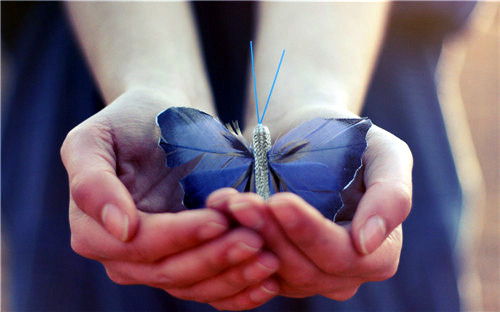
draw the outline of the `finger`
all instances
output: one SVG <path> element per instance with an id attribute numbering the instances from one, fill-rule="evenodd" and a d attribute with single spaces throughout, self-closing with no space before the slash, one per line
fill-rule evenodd
<path id="1" fill-rule="evenodd" d="M 72 248 L 79 254 L 85 257 L 98 260 L 112 260 L 153 262 L 170 255 L 192 248 L 221 235 L 228 230 L 229 224 L 226 218 L 220 213 L 214 210 L 205 209 L 189 210 L 176 213 L 161 213 L 155 214 L 139 213 L 141 225 L 133 239 L 126 243 L 117 240 L 109 234 L 94 220 L 77 208 L 75 204 L 70 202 L 70 219 Z"/>
<path id="2" fill-rule="evenodd" d="M 228 198 L 226 202 L 227 209 L 231 214 L 238 222 L 244 226 L 258 231 L 262 229 L 265 223 L 266 218 L 265 203 L 264 199 L 260 196 L 254 193 L 238 193 Z"/>
<path id="3" fill-rule="evenodd" d="M 397 267 L 401 248 L 401 240 L 398 232 L 394 232 L 394 239 L 387 239 L 377 251 L 368 256 L 360 255 L 352 244 L 349 232 L 342 226 L 337 225 L 326 218 L 299 197 L 290 193 L 280 193 L 271 197 L 268 202 L 268 206 L 275 217 L 284 230 L 288 238 L 320 269 L 327 274 L 338 277 L 334 280 L 330 280 L 329 286 L 325 288 L 334 291 L 358 285 L 362 282 L 376 280 L 384 280 L 394 273 Z"/>
<path id="4" fill-rule="evenodd" d="M 322 295 L 333 300 L 340 301 L 345 301 L 353 297 L 356 293 L 359 288 L 360 285 L 356 285 L 358 286 L 348 288 L 346 289 L 339 290 L 324 294 Z"/>
<path id="5" fill-rule="evenodd" d="M 287 238 L 291 240 L 295 246 L 323 271 L 330 274 L 341 274 L 358 265 L 359 257 L 352 245 L 350 236 L 348 231 L 327 219 L 318 211 L 297 195 L 290 193 L 279 193 L 272 196 L 266 204 L 286 234 Z"/>
<path id="6" fill-rule="evenodd" d="M 186 287 L 203 280 L 214 276 L 225 270 L 246 260 L 257 254 L 264 243 L 258 234 L 246 229 L 236 229 L 217 239 L 202 245 L 171 256 L 161 261 L 154 263 L 143 263 L 112 261 L 106 262 L 106 267 L 110 277 L 114 277 L 119 279 L 123 282 L 134 284 L 144 284 L 165 289 Z"/>
<path id="7" fill-rule="evenodd" d="M 368 254 L 374 251 L 397 226 L 402 223 L 409 213 L 411 207 L 412 189 L 411 174 L 413 162 L 410 150 L 406 144 L 391 134 L 377 127 L 372 127 L 367 136 L 368 147 L 363 159 L 366 166 L 364 179 L 366 187 L 366 191 L 359 204 L 352 223 L 352 233 L 354 242 L 358 251 L 364 254 Z"/>
<path id="8" fill-rule="evenodd" d="M 127 241 L 135 234 L 138 224 L 138 217 L 136 208 L 132 198 L 128 191 L 116 174 L 115 154 L 113 150 L 113 140 L 109 129 L 102 125 L 89 125 L 89 120 L 72 130 L 66 138 L 61 149 L 61 157 L 69 176 L 70 194 L 78 207 L 102 225 L 107 231 L 120 240 Z"/>
<path id="9" fill-rule="evenodd" d="M 235 296 L 212 302 L 209 303 L 214 307 L 219 310 L 246 310 L 255 308 L 263 304 L 271 299 L 277 295 L 279 291 L 279 285 L 275 280 L 270 278 L 262 282 L 257 285 L 250 287 Z"/>
<path id="10" fill-rule="evenodd" d="M 313 293 L 332 281 L 322 274 L 320 270 L 305 255 L 302 251 L 296 248 L 276 222 L 273 217 L 266 209 L 266 205 L 261 197 L 253 193 L 243 193 L 233 196 L 229 201 L 229 210 L 234 218 L 241 224 L 246 227 L 255 229 L 261 234 L 265 241 L 267 246 L 273 253 L 277 255 L 280 261 L 280 268 L 278 272 L 281 281 L 280 286 L 282 293 L 288 295 L 295 294 L 297 290 L 306 291 Z"/>
<path id="11" fill-rule="evenodd" d="M 240 194 L 239 193 L 236 189 L 232 188 L 222 188 L 211 193 L 206 200 L 206 207 L 208 208 L 212 208 L 220 211 L 227 212 L 228 204 L 229 199 L 236 194 Z"/>
<path id="12" fill-rule="evenodd" d="M 181 299 L 190 300 L 201 302 L 211 302 L 223 299 L 234 295 L 253 285 L 257 284 L 270 276 L 279 268 L 279 262 L 276 256 L 269 252 L 261 252 L 257 257 L 230 269 L 212 278 L 207 279 L 189 287 L 181 289 L 166 289 L 169 293 Z"/>

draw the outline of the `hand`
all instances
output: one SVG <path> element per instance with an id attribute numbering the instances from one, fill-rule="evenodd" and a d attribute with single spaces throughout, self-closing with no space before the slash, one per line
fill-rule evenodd
<path id="1" fill-rule="evenodd" d="M 387 132 L 374 126 L 367 135 L 368 148 L 363 158 L 365 168 L 361 177 L 352 185 L 350 193 L 359 194 L 361 198 L 352 222 L 341 226 L 326 219 L 316 210 L 297 196 L 289 193 L 281 193 L 273 195 L 267 203 L 255 194 L 240 194 L 231 189 L 220 190 L 211 195 L 207 201 L 207 206 L 222 211 L 230 213 L 241 224 L 257 231 L 264 237 L 267 247 L 279 257 L 281 266 L 278 272 L 281 294 L 285 296 L 302 297 L 320 294 L 335 300 L 345 300 L 353 296 L 361 284 L 368 281 L 377 281 L 389 278 L 396 272 L 402 245 L 402 231 L 401 224 L 408 214 L 411 206 L 411 176 L 412 158 L 406 144 Z"/>
<path id="2" fill-rule="evenodd" d="M 367 134 L 367 148 L 363 156 L 363 166 L 354 182 L 342 196 L 346 206 L 356 206 L 356 213 L 352 221 L 352 236 L 354 244 L 359 252 L 365 254 L 373 252 L 396 227 L 401 224 L 410 212 L 412 193 L 412 180 L 411 175 L 413 160 L 410 150 L 404 142 L 388 132 L 374 125 L 370 129 Z M 334 118 L 358 118 L 360 117 L 342 108 L 325 105 L 310 105 L 291 111 L 287 111 L 280 115 L 280 119 L 268 120 L 267 124 L 274 138 L 278 137 L 303 122 L 317 117 Z M 245 129 L 245 134 L 249 135 L 253 129 Z"/>
<path id="3" fill-rule="evenodd" d="M 157 114 L 171 103 L 165 96 L 143 91 L 126 92 L 107 107 L 78 126 L 69 133 L 61 149 L 61 155 L 69 176 L 70 194 L 69 212 L 72 248 L 82 256 L 100 261 L 105 267 L 110 278 L 120 284 L 143 284 L 161 288 L 179 298 L 209 303 L 218 308 L 247 309 L 260 305 L 273 297 L 277 292 L 276 282 L 269 278 L 278 268 L 278 260 L 271 252 L 262 251 L 263 239 L 252 230 L 240 228 L 230 230 L 226 217 L 213 210 L 202 209 L 182 212 L 182 194 L 178 181 L 189 168 L 185 166 L 171 170 L 166 168 L 164 154 L 158 146 L 159 131 L 154 121 Z M 166 212 L 150 214 L 141 211 Z"/>

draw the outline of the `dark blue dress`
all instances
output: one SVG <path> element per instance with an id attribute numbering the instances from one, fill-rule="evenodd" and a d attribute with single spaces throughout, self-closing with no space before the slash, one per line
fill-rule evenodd
<path id="1" fill-rule="evenodd" d="M 59 157 L 59 149 L 67 132 L 100 109 L 103 104 L 73 37 L 60 5 L 55 3 L 30 4 L 24 15 L 19 15 L 19 8 L 28 4 L 2 2 L 2 50 L 11 63 L 6 89 L 2 90 L 2 276 L 2 309 L 21 311 L 31 310 L 64 311 L 97 310 L 103 311 L 120 310 L 206 311 L 212 309 L 207 305 L 177 300 L 160 290 L 142 286 L 119 286 L 110 281 L 100 263 L 77 256 L 71 249 L 67 209 L 69 196 L 66 174 Z M 363 285 L 356 296 L 345 302 L 336 302 L 319 296 L 305 299 L 276 298 L 257 310 L 262 311 L 345 311 L 360 310 L 381 311 L 398 310 L 455 311 L 461 309 L 456 280 L 460 270 L 457 265 L 456 240 L 462 203 L 460 187 L 449 147 L 437 97 L 434 77 L 443 39 L 447 34 L 457 31 L 470 13 L 474 3 L 400 3 L 394 5 L 384 46 L 367 96 L 363 115 L 407 142 L 414 154 L 414 193 L 413 210 L 404 224 L 404 244 L 398 273 L 391 280 Z M 255 7 L 249 3 L 195 4 L 194 11 L 197 16 L 213 91 L 224 120 L 241 119 L 241 108 L 232 104 L 243 102 L 248 54 L 247 45 L 253 34 L 253 19 Z M 23 17 L 21 23 L 12 22 Z"/>

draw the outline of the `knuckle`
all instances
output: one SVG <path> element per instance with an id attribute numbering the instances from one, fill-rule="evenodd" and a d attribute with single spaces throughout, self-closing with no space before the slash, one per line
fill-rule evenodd
<path id="1" fill-rule="evenodd" d="M 374 280 L 375 281 L 383 281 L 391 278 L 397 273 L 398 267 L 398 262 L 395 262 L 387 266 L 383 270 L 379 272 Z"/>
<path id="2" fill-rule="evenodd" d="M 331 296 L 331 299 L 333 299 L 337 301 L 345 301 L 353 297 L 357 292 L 359 288 L 360 287 L 356 287 L 348 290 L 345 290 L 338 292 Z"/>
<path id="3" fill-rule="evenodd" d="M 170 272 L 169 272 L 165 270 L 159 270 L 154 274 L 152 284 L 153 284 L 162 288 L 169 288 L 174 287 L 176 286 L 173 278 Z"/>
<path id="4" fill-rule="evenodd" d="M 70 243 L 71 247 L 74 252 L 83 257 L 90 259 L 99 260 L 100 258 L 99 256 L 95 251 L 89 244 L 87 240 L 82 237 L 81 235 L 77 235 L 73 233 L 71 234 Z"/>
<path id="5" fill-rule="evenodd" d="M 91 122 L 87 120 L 74 128 L 67 134 L 60 149 L 60 154 L 64 165 L 68 168 L 69 163 L 70 163 L 75 155 L 77 155 L 78 147 L 83 145 L 87 145 L 91 142 L 99 142 L 105 144 L 100 144 L 102 147 L 109 148 L 113 145 L 113 140 L 109 126 L 104 122 Z"/>
<path id="6" fill-rule="evenodd" d="M 243 275 L 243 271 L 238 268 L 236 268 L 229 271 L 225 274 L 224 273 L 223 282 L 232 289 L 239 289 L 244 286 L 247 282 Z"/>
<path id="7" fill-rule="evenodd" d="M 106 265 L 105 264 L 106 273 L 110 279 L 111 280 L 115 283 L 121 285 L 127 285 L 132 284 L 130 281 L 121 274 L 120 274 L 113 269 Z"/>
<path id="8" fill-rule="evenodd" d="M 203 266 L 207 272 L 212 273 L 210 274 L 215 274 L 221 271 L 225 266 L 227 262 L 227 256 L 225 252 L 218 252 L 212 256 L 205 258 L 203 262 Z"/>
<path id="9" fill-rule="evenodd" d="M 76 204 L 81 208 L 83 208 L 81 204 L 90 196 L 91 196 L 92 190 L 89 183 L 87 183 L 87 180 L 84 174 L 77 174 L 71 179 L 70 184 L 70 186 L 71 194 Z"/>
<path id="10" fill-rule="evenodd" d="M 412 202 L 412 197 L 410 188 L 405 184 L 401 183 L 399 184 L 397 188 L 394 189 L 393 198 L 393 199 L 395 203 L 405 215 L 408 214 L 411 208 Z"/>
<path id="11" fill-rule="evenodd" d="M 196 296 L 192 295 L 191 292 L 176 288 L 169 288 L 168 286 L 154 285 L 160 288 L 161 288 L 170 295 L 183 300 L 197 301 L 197 300 Z"/>
<path id="12" fill-rule="evenodd" d="M 65 163 L 66 163 L 68 159 L 69 154 L 72 148 L 73 143 L 77 138 L 79 136 L 80 130 L 81 127 L 77 126 L 78 127 L 73 128 L 66 136 L 60 149 L 60 154 L 64 164 Z"/>
<path id="13" fill-rule="evenodd" d="M 260 302 L 256 302 L 249 297 L 251 296 L 247 293 L 245 294 L 237 297 L 235 302 L 235 306 L 230 308 L 232 310 L 248 310 L 258 306 Z"/>
<path id="14" fill-rule="evenodd" d="M 71 247 L 73 251 L 82 256 L 88 258 L 89 255 L 87 251 L 86 244 L 84 244 L 82 240 L 76 235 L 72 234 L 71 237 Z"/>
<path id="15" fill-rule="evenodd" d="M 409 160 L 412 165 L 413 163 L 413 158 L 412 153 L 407 143 L 402 140 L 399 139 L 400 148 L 403 153 L 407 155 L 406 156 Z"/>

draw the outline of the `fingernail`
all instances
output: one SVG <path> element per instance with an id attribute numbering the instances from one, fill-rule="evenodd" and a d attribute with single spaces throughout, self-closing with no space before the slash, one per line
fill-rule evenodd
<path id="1" fill-rule="evenodd" d="M 202 226 L 198 233 L 198 236 L 202 241 L 214 238 L 225 232 L 228 228 L 226 225 L 213 221 L 211 221 Z"/>
<path id="2" fill-rule="evenodd" d="M 255 289 L 249 293 L 249 297 L 253 302 L 258 303 L 268 300 L 269 296 L 272 295 L 276 295 L 279 290 L 279 288 L 275 282 L 271 280 L 265 280 L 259 288 Z"/>
<path id="3" fill-rule="evenodd" d="M 222 198 L 210 199 L 210 201 L 207 201 L 207 207 L 210 208 L 217 208 L 223 204 L 228 199 L 225 197 Z"/>
<path id="4" fill-rule="evenodd" d="M 368 254 L 374 251 L 381 243 L 385 238 L 386 232 L 386 228 L 384 220 L 379 216 L 376 215 L 369 218 L 360 232 L 360 243 L 363 254 Z"/>
<path id="5" fill-rule="evenodd" d="M 258 244 L 254 244 L 254 242 L 251 243 L 251 245 L 242 242 L 238 242 L 235 246 L 230 249 L 228 253 L 228 260 L 232 263 L 238 263 L 246 259 L 250 256 L 258 252 L 260 248 L 262 245 L 262 243 Z"/>
<path id="6" fill-rule="evenodd" d="M 245 201 L 241 202 L 233 202 L 229 204 L 229 209 L 232 211 L 236 211 L 244 209 L 250 207 L 250 203 Z"/>
<path id="7" fill-rule="evenodd" d="M 207 199 L 207 207 L 214 208 L 218 208 L 222 204 L 228 200 L 230 196 L 231 195 L 237 192 L 235 189 L 229 188 L 223 188 L 225 189 L 220 189 L 212 193 Z"/>
<path id="8" fill-rule="evenodd" d="M 274 294 L 278 292 L 279 291 L 279 287 L 278 286 L 274 281 L 270 280 L 265 280 L 267 281 L 264 281 L 261 287 L 262 290 L 270 294 Z"/>
<path id="9" fill-rule="evenodd" d="M 230 203 L 229 207 L 230 211 L 234 214 L 239 214 L 240 218 L 236 218 L 245 226 L 253 229 L 258 230 L 262 228 L 264 224 L 264 220 L 260 213 L 255 209 L 252 208 L 250 202 L 236 202 L 234 203 Z M 244 216 L 242 213 L 244 210 Z"/>
<path id="10" fill-rule="evenodd" d="M 247 266 L 243 269 L 242 274 L 245 280 L 246 281 L 252 284 L 254 284 L 268 277 L 279 269 L 279 260 L 275 257 L 269 255 L 271 254 L 262 254 L 258 256 L 256 261 Z"/>
<path id="11" fill-rule="evenodd" d="M 125 241 L 128 239 L 129 220 L 127 215 L 122 213 L 120 209 L 116 206 L 112 204 L 106 204 L 103 208 L 101 215 L 101 220 L 104 226 L 107 231 L 118 239 Z"/>
<path id="12" fill-rule="evenodd" d="M 274 271 L 278 270 L 279 266 L 279 261 L 274 257 L 267 256 L 263 255 L 262 255 L 260 256 L 259 256 L 257 264 L 267 271 Z"/>

